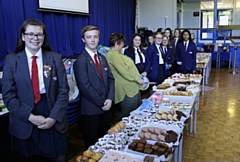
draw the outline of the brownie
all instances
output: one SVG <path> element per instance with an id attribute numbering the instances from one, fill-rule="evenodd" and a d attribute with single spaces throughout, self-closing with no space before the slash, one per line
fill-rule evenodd
<path id="1" fill-rule="evenodd" d="M 134 150 L 138 152 L 143 152 L 144 151 L 144 147 L 138 147 Z"/>
<path id="2" fill-rule="evenodd" d="M 162 143 L 162 147 L 164 148 L 168 148 L 168 145 L 164 143 Z"/>
<path id="3" fill-rule="evenodd" d="M 137 147 L 144 147 L 144 144 L 143 143 L 139 143 L 138 142 Z"/>
<path id="4" fill-rule="evenodd" d="M 168 147 L 165 151 L 169 153 L 173 152 L 172 151 L 172 147 Z"/>
<path id="5" fill-rule="evenodd" d="M 145 156 L 143 162 L 148 162 L 149 160 L 149 156 Z"/>
<path id="6" fill-rule="evenodd" d="M 139 142 L 139 143 L 146 144 L 148 142 L 144 139 L 140 139 Z"/>
<path id="7" fill-rule="evenodd" d="M 156 152 L 157 155 L 160 156 L 164 154 L 165 150 L 165 148 L 159 148 Z"/>
<path id="8" fill-rule="evenodd" d="M 145 148 L 144 151 L 144 153 L 148 154 L 152 154 L 153 152 L 153 150 L 149 148 Z"/>
<path id="9" fill-rule="evenodd" d="M 154 161 L 154 157 L 149 156 L 145 156 L 144 161 L 142 162 L 153 162 Z"/>
<path id="10" fill-rule="evenodd" d="M 133 139 L 132 143 L 133 142 L 137 142 L 138 144 L 139 140 L 137 139 Z"/>
<path id="11" fill-rule="evenodd" d="M 167 158 L 169 154 L 168 152 L 164 152 L 165 159 L 166 158 Z"/>
<path id="12" fill-rule="evenodd" d="M 128 147 L 128 149 L 135 150 L 135 149 L 137 145 L 137 143 L 136 142 L 132 142 Z"/>
<path id="13" fill-rule="evenodd" d="M 150 144 L 145 144 L 145 148 L 151 148 L 153 146 Z"/>
<path id="14" fill-rule="evenodd" d="M 155 145 L 159 146 L 163 143 L 160 142 L 156 142 Z"/>
<path id="15" fill-rule="evenodd" d="M 154 157 L 149 157 L 149 158 L 148 162 L 154 162 Z"/>
<path id="16" fill-rule="evenodd" d="M 154 151 L 157 151 L 159 147 L 160 146 L 155 145 L 152 145 L 151 149 Z"/>

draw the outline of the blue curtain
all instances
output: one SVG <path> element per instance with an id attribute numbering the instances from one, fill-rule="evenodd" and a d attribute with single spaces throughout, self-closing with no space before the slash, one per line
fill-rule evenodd
<path id="1" fill-rule="evenodd" d="M 123 34 L 126 38 L 126 43 L 128 44 L 132 35 L 135 31 L 136 2 L 136 0 L 89 0 L 90 16 L 75 15 L 58 13 L 44 12 L 38 11 L 38 0 L 0 0 L 0 67 L 2 67 L 4 58 L 6 54 L 11 52 L 15 49 L 17 37 L 20 27 L 24 20 L 31 18 L 40 19 L 46 26 L 47 32 L 47 36 L 49 40 L 52 50 L 56 52 L 61 53 L 63 57 L 72 56 L 76 54 L 80 54 L 83 49 L 84 49 L 84 45 L 81 39 L 81 35 L 80 33 L 83 26 L 90 25 L 95 25 L 99 27 L 100 31 L 100 44 L 108 47 L 108 40 L 111 33 L 115 32 L 119 32 Z"/>

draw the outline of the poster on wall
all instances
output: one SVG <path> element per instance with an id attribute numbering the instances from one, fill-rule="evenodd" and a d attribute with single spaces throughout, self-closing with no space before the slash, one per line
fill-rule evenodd
<path id="1" fill-rule="evenodd" d="M 42 11 L 56 12 L 67 13 L 74 14 L 89 15 L 89 0 L 39 0 L 39 10 Z"/>

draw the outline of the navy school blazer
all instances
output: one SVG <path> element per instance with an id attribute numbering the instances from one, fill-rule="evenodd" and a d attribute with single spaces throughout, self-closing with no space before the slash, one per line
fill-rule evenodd
<path id="1" fill-rule="evenodd" d="M 14 136 L 20 139 L 26 139 L 30 136 L 32 132 L 33 124 L 28 121 L 31 112 L 34 107 L 34 97 L 33 92 L 27 59 L 25 50 L 21 52 L 16 54 L 7 54 L 3 71 L 2 86 L 2 93 L 4 102 L 9 111 L 9 132 Z M 64 133 L 68 130 L 68 127 L 66 111 L 68 104 L 68 94 L 69 88 L 66 76 L 66 71 L 62 61 L 61 55 L 53 52 L 47 51 L 42 51 L 43 57 L 43 64 L 48 66 L 52 68 L 48 77 L 43 74 L 44 82 L 46 90 L 47 106 L 50 112 L 49 117 L 57 120 L 54 126 L 59 132 Z"/>
<path id="2" fill-rule="evenodd" d="M 178 65 L 178 69 L 181 70 L 196 70 L 196 54 L 197 52 L 196 45 L 192 42 L 190 40 L 187 48 L 187 52 L 185 49 L 184 44 L 183 42 L 179 42 L 177 43 L 176 52 L 176 61 L 178 62 L 182 62 L 182 65 Z"/>
<path id="3" fill-rule="evenodd" d="M 93 115 L 102 114 L 105 112 L 100 108 L 104 106 L 104 103 L 106 99 L 110 99 L 110 100 L 114 101 L 115 90 L 114 79 L 109 66 L 105 57 L 105 56 L 102 55 L 98 53 L 98 57 L 102 72 L 103 77 L 103 81 L 101 78 L 97 68 L 96 65 L 91 57 L 85 49 L 78 57 L 75 63 L 74 64 L 74 72 L 78 88 L 79 88 L 81 95 L 80 100 L 81 114 L 84 115 Z"/>

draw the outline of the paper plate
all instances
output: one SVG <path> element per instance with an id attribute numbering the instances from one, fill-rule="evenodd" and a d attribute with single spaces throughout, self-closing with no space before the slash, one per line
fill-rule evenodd
<path id="1" fill-rule="evenodd" d="M 141 76 L 141 79 L 144 80 L 145 83 L 142 85 L 142 90 L 144 90 L 148 89 L 149 85 L 149 79 L 147 77 Z"/>

